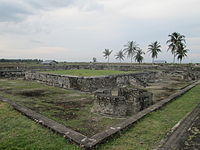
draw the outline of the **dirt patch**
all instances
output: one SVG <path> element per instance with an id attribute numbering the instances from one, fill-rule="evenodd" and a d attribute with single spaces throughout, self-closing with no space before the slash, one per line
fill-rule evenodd
<path id="1" fill-rule="evenodd" d="M 100 120 L 96 118 L 90 118 L 92 119 L 83 120 L 82 125 L 81 123 L 81 127 L 86 129 L 88 130 L 82 130 L 81 132 L 86 135 L 89 136 L 91 136 L 103 130 L 103 127 L 100 126 L 99 123 Z"/>
<path id="2" fill-rule="evenodd" d="M 80 108 L 85 107 L 85 105 L 90 104 L 92 104 L 92 100 L 88 100 L 84 99 L 86 100 L 80 100 L 74 101 L 76 100 L 62 102 L 58 101 L 60 102 L 50 102 L 53 103 L 58 106 L 60 106 L 65 109 L 71 109 L 78 110 Z"/>
<path id="3" fill-rule="evenodd" d="M 69 111 L 59 111 L 61 112 L 56 112 L 52 115 L 55 117 L 60 118 L 64 120 L 68 120 L 75 119 L 77 118 L 77 114 L 75 112 Z"/>
<path id="4" fill-rule="evenodd" d="M 81 103 L 77 102 L 56 102 L 56 105 L 61 106 L 65 109 L 70 109 L 83 107 L 83 105 Z"/>
<path id="5" fill-rule="evenodd" d="M 159 90 L 151 90 L 150 92 L 154 93 L 153 94 L 154 102 L 156 102 L 168 97 L 169 96 L 174 93 L 175 93 L 176 90 L 170 89 L 161 90 L 163 89 Z"/>
<path id="6" fill-rule="evenodd" d="M 33 89 L 29 90 L 26 90 L 20 91 L 15 94 L 20 95 L 28 97 L 38 97 L 46 95 L 49 93 L 47 90 L 41 89 Z"/>
<path id="7" fill-rule="evenodd" d="M 3 106 L 5 105 L 0 103 L 0 108 L 3 107 L 5 107 Z"/>

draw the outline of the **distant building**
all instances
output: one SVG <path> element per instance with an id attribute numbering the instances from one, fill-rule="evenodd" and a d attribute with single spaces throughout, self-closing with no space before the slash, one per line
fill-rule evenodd
<path id="1" fill-rule="evenodd" d="M 155 60 L 154 63 L 157 64 L 163 64 L 168 62 L 165 60 Z"/>
<path id="2" fill-rule="evenodd" d="M 53 60 L 46 60 L 41 63 L 44 65 L 54 65 L 58 63 L 57 61 Z"/>

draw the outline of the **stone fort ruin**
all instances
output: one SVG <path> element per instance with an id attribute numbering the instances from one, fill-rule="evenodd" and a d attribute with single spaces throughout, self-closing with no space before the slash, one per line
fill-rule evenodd
<path id="1" fill-rule="evenodd" d="M 120 117 L 130 116 L 148 107 L 153 104 L 153 95 L 152 93 L 142 89 L 130 88 L 123 87 L 118 89 L 118 96 L 114 96 L 111 94 L 111 90 L 105 90 L 97 91 L 96 96 L 93 107 L 91 111 L 95 113 L 97 113 L 105 115 Z"/>

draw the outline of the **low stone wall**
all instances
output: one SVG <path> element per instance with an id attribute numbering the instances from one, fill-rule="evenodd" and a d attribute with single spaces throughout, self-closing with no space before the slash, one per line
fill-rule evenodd
<path id="1" fill-rule="evenodd" d="M 153 94 L 144 90 L 140 89 L 126 88 L 119 88 L 118 91 L 118 96 L 112 96 L 110 93 L 112 92 L 106 92 L 102 91 L 102 94 L 98 93 L 94 101 L 94 103 L 93 107 L 91 111 L 97 113 L 105 115 L 109 115 L 119 117 L 130 116 L 148 107 L 153 104 Z M 108 93 L 109 94 L 104 94 L 104 93 Z"/>
<path id="2" fill-rule="evenodd" d="M 23 71 L 19 70 L 1 70 L 0 73 L 0 78 L 13 78 L 24 77 L 25 73 Z"/>
<path id="3" fill-rule="evenodd" d="M 183 78 L 187 80 L 195 80 L 200 79 L 200 67 L 192 65 L 175 65 L 165 64 L 147 65 L 143 64 L 139 65 L 134 64 L 132 65 L 122 65 L 108 64 L 110 65 L 104 64 L 84 64 L 82 65 L 65 65 L 61 66 L 57 65 L 53 66 L 16 66 L 18 65 L 12 66 L 0 66 L 0 71 L 6 71 L 21 70 L 25 72 L 26 71 L 35 71 L 54 70 L 64 70 L 81 69 L 100 70 L 113 70 L 130 71 L 139 70 L 143 71 L 156 70 L 164 71 L 168 73 L 176 72 L 178 74 Z"/>
<path id="4" fill-rule="evenodd" d="M 92 92 L 98 90 L 96 89 L 105 88 L 109 88 L 118 87 L 126 85 L 134 85 L 139 84 L 145 86 L 147 85 L 148 80 L 152 80 L 157 78 L 159 73 L 155 72 L 133 73 L 128 74 L 124 74 L 105 76 L 85 77 L 72 76 L 64 75 L 51 74 L 47 73 L 33 72 L 26 72 L 25 75 L 25 79 L 30 80 L 35 80 L 40 81 L 48 85 L 50 85 L 68 89 L 72 89 L 79 90 L 87 92 Z"/>
<path id="5" fill-rule="evenodd" d="M 91 111 L 95 113 L 98 113 L 104 115 L 108 115 L 120 117 L 121 116 L 127 116 L 127 111 L 128 107 L 127 109 L 128 103 L 126 101 L 125 97 L 121 96 L 104 95 L 98 95 L 95 100 L 94 103 L 94 105 Z"/>

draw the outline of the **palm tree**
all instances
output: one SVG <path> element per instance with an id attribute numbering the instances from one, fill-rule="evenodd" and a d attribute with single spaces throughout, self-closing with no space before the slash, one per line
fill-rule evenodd
<path id="1" fill-rule="evenodd" d="M 171 38 L 166 42 L 170 44 L 168 46 L 170 47 L 167 49 L 172 51 L 170 52 L 174 55 L 173 62 L 174 63 L 175 63 L 175 59 L 178 48 L 180 44 L 185 44 L 185 36 L 180 34 L 181 33 L 175 32 L 170 35 L 167 35 Z"/>
<path id="2" fill-rule="evenodd" d="M 131 58 L 131 62 L 132 64 L 132 60 L 134 55 L 137 50 L 139 50 L 138 44 L 136 42 L 130 41 L 126 44 L 128 45 L 125 45 L 125 49 L 124 50 L 126 55 L 127 53 L 127 57 Z"/>
<path id="3" fill-rule="evenodd" d="M 95 57 L 93 57 L 93 63 L 96 63 L 97 62 L 97 58 Z"/>
<path id="4" fill-rule="evenodd" d="M 117 53 L 116 54 L 115 56 L 117 57 L 115 58 L 120 60 L 120 64 L 123 59 L 124 61 L 124 56 L 125 58 L 123 50 L 121 50 Z"/>
<path id="5" fill-rule="evenodd" d="M 135 60 L 136 61 L 140 64 L 143 60 L 145 58 L 141 55 L 146 54 L 140 49 L 136 51 L 136 55 L 134 56 Z"/>
<path id="6" fill-rule="evenodd" d="M 183 44 L 180 44 L 177 50 L 176 56 L 177 54 L 177 59 L 180 60 L 180 65 L 181 63 L 183 58 L 187 56 L 188 49 L 185 48 L 187 47 Z"/>
<path id="7" fill-rule="evenodd" d="M 151 53 L 151 57 L 153 58 L 152 63 L 154 63 L 154 59 L 157 58 L 158 53 L 161 52 L 161 48 L 160 50 L 161 46 L 160 43 L 157 41 L 154 42 L 147 46 L 150 48 L 148 48 L 148 52 Z"/>
<path id="8" fill-rule="evenodd" d="M 103 50 L 103 54 L 105 54 L 102 56 L 106 58 L 104 59 L 108 59 L 108 64 L 109 62 L 109 57 L 112 52 L 112 50 L 107 49 L 106 48 L 104 52 Z"/>

